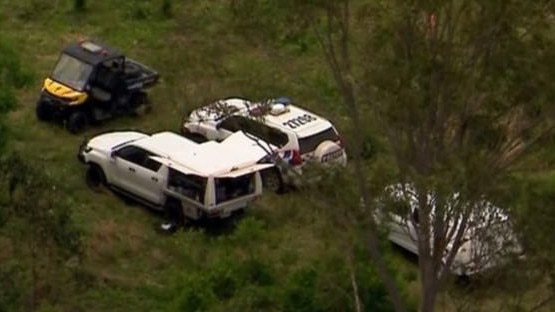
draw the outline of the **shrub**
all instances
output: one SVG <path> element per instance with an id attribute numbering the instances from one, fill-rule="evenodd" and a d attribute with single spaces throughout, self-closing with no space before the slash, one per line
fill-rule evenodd
<path id="1" fill-rule="evenodd" d="M 74 0 L 74 10 L 80 12 L 85 10 L 86 8 L 86 0 Z"/>
<path id="2" fill-rule="evenodd" d="M 173 16 L 172 9 L 172 4 L 171 0 L 163 0 L 162 4 L 161 11 L 163 17 L 169 18 Z"/>
<path id="3" fill-rule="evenodd" d="M 5 115 L 16 107 L 17 101 L 14 91 L 14 89 L 23 87 L 29 84 L 32 79 L 31 75 L 23 70 L 16 52 L 6 39 L 0 37 L 0 152 L 6 143 L 7 129 L 4 122 Z"/>

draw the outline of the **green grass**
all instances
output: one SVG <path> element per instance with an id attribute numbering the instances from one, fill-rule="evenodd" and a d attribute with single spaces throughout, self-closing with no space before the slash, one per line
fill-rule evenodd
<path id="1" fill-rule="evenodd" d="M 88 311 L 148 311 L 173 310 L 177 303 L 165 293 L 180 294 L 175 288 L 179 280 L 218 265 L 219 259 L 235 259 L 239 262 L 257 256 L 269 263 L 281 279 L 329 254 L 335 243 L 322 238 L 323 226 L 319 210 L 327 207 L 312 207 L 299 192 L 280 197 L 269 193 L 248 211 L 246 215 L 264 226 L 256 238 L 256 229 L 243 229 L 244 233 L 231 232 L 218 235 L 210 233 L 210 229 L 199 227 L 168 237 L 157 234 L 154 229 L 162 218 L 139 205 L 129 205 L 108 191 L 99 194 L 87 189 L 84 180 L 84 168 L 76 159 L 76 150 L 83 137 L 71 135 L 59 125 L 37 122 L 34 110 L 43 79 L 51 69 L 62 47 L 69 42 L 84 37 L 96 38 L 113 45 L 127 54 L 159 71 L 162 76 L 161 82 L 150 91 L 154 107 L 152 113 L 136 118 L 121 118 L 90 129 L 85 135 L 116 129 L 134 128 L 146 131 L 178 130 L 183 111 L 222 97 L 233 96 L 261 98 L 286 94 L 308 107 L 339 120 L 336 106 L 325 103 L 334 99 L 333 92 L 323 93 L 317 90 L 331 90 L 327 70 L 319 64 L 317 52 L 299 59 L 296 55 L 287 55 L 275 60 L 273 49 L 249 43 L 249 39 L 233 34 L 225 1 L 189 1 L 173 6 L 174 19 L 167 19 L 159 11 L 160 5 L 153 1 L 87 1 L 87 11 L 77 14 L 71 11 L 71 1 L 55 1 L 48 4 L 34 0 L 16 2 L 0 0 L 0 29 L 12 30 L 3 34 L 19 53 L 24 67 L 34 72 L 33 83 L 18 92 L 19 106 L 8 118 L 12 136 L 8 150 L 19 152 L 26 159 L 42 168 L 65 197 L 61 199 L 71 206 L 75 221 L 85 234 L 85 260 L 81 284 L 91 282 L 94 286 L 55 305 L 50 309 L 80 309 Z M 221 309 L 246 305 L 248 294 L 244 293 L 229 303 L 220 303 Z M 233 235 L 242 236 L 240 243 L 233 241 Z"/>
<path id="2" fill-rule="evenodd" d="M 200 279 L 199 275 L 220 269 L 224 260 L 244 261 L 258 259 L 271 267 L 277 280 L 273 284 L 278 299 L 280 285 L 285 286 L 289 277 L 323 259 L 329 259 L 342 254 L 342 241 L 334 236 L 333 207 L 314 206 L 300 191 L 281 196 L 267 194 L 252 206 L 238 228 L 219 234 L 212 233 L 211 228 L 196 227 L 172 236 L 161 236 L 153 230 L 161 220 L 160 216 L 138 205 L 130 205 L 110 192 L 95 193 L 86 187 L 84 180 L 84 167 L 76 160 L 76 150 L 83 137 L 71 135 L 59 125 L 37 122 L 34 111 L 43 79 L 51 69 L 62 47 L 70 41 L 83 37 L 97 38 L 118 48 L 129 56 L 161 72 L 162 80 L 149 92 L 155 108 L 150 114 L 136 118 L 124 118 L 111 121 L 90 129 L 85 135 L 116 129 L 133 128 L 145 131 L 178 130 L 182 115 L 186 110 L 222 97 L 237 96 L 257 99 L 288 94 L 295 102 L 331 118 L 349 140 L 349 124 L 341 106 L 335 104 L 338 98 L 333 81 L 316 46 L 309 46 L 307 51 L 301 53 L 291 46 L 284 46 L 282 52 L 261 44 L 259 38 L 248 38 L 235 33 L 225 0 L 173 2 L 173 18 L 165 18 L 160 10 L 162 1 L 87 1 L 87 11 L 77 14 L 71 11 L 72 1 L 0 0 L 0 30 L 19 52 L 23 65 L 34 73 L 33 83 L 18 92 L 19 107 L 9 115 L 9 125 L 12 132 L 9 150 L 21 153 L 26 159 L 43 168 L 64 196 L 62 200 L 71 205 L 75 222 L 84 231 L 86 256 L 80 283 L 94 285 L 65 299 L 51 310 L 114 311 L 177 311 L 181 303 L 175 297 L 187 291 L 188 278 Z M 212 307 L 216 311 L 232 310 L 244 306 L 257 306 L 249 296 L 257 287 L 245 285 L 237 295 Z M 414 263 L 397 253 L 393 253 L 392 263 L 398 267 L 414 298 L 418 290 Z"/>

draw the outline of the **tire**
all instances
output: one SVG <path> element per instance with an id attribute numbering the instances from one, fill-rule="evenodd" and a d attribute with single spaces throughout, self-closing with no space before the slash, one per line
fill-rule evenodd
<path id="1" fill-rule="evenodd" d="M 96 164 L 90 164 L 87 170 L 86 175 L 86 182 L 89 187 L 90 188 L 96 192 L 98 192 L 107 184 L 105 175 L 103 170 Z"/>
<path id="2" fill-rule="evenodd" d="M 39 121 L 48 121 L 52 119 L 52 110 L 44 100 L 40 99 L 38 100 L 36 107 L 36 115 Z"/>
<path id="3" fill-rule="evenodd" d="M 66 127 L 69 132 L 73 134 L 77 134 L 82 132 L 87 128 L 89 123 L 89 119 L 86 113 L 82 111 L 76 111 L 71 114 L 67 120 Z"/>
<path id="4" fill-rule="evenodd" d="M 148 95 L 147 93 L 141 91 L 131 95 L 131 101 L 130 105 L 131 109 L 131 114 L 136 116 L 148 114 L 152 111 L 152 106 L 149 100 Z"/>
<path id="5" fill-rule="evenodd" d="M 263 184 L 263 187 L 272 191 L 278 194 L 280 194 L 284 192 L 284 186 L 283 179 L 278 169 L 274 168 L 268 168 L 270 169 L 266 169 L 261 172 Z"/>

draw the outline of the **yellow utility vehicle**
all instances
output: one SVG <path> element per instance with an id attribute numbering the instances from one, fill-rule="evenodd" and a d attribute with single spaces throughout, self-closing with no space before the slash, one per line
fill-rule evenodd
<path id="1" fill-rule="evenodd" d="M 62 122 L 70 133 L 79 133 L 86 129 L 88 125 L 123 115 L 135 114 L 142 109 L 149 110 L 150 106 L 145 89 L 155 85 L 159 79 L 159 74 L 155 71 L 144 65 L 127 57 L 117 50 L 92 40 L 83 40 L 69 44 L 64 48 L 50 76 L 45 79 L 40 97 L 36 107 L 36 114 L 38 119 L 44 121 L 57 121 Z"/>

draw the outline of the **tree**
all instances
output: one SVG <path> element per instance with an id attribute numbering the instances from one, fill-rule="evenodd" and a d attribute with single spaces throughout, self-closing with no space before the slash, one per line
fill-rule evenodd
<path id="1" fill-rule="evenodd" d="M 314 30 L 350 118 L 353 138 L 349 147 L 363 209 L 369 214 L 374 208 L 375 198 L 369 196 L 363 161 L 360 157 L 362 138 L 359 131 L 367 122 L 378 126 L 395 161 L 395 182 L 409 181 L 415 185 L 419 206 L 418 246 L 421 287 L 420 311 L 433 311 L 438 292 L 449 274 L 448 270 L 460 246 L 470 215 L 481 210 L 480 205 L 469 205 L 499 190 L 519 160 L 540 148 L 542 142 L 553 133 L 553 111 L 550 106 L 555 94 L 549 84 L 555 73 L 549 65 L 553 63 L 552 2 L 491 1 L 487 3 L 473 0 L 431 1 L 357 1 L 339 0 L 325 2 L 311 1 L 309 5 L 316 11 L 309 14 L 302 20 Z M 394 302 L 401 300 L 382 263 L 375 233 L 370 233 L 371 240 L 370 249 Z M 459 193 L 464 200 L 458 205 L 445 205 L 452 193 Z M 427 199 L 428 194 L 435 194 L 435 211 L 433 215 Z M 306 3 L 297 2 L 296 11 L 305 13 Z M 456 231 L 450 231 L 448 224 L 460 224 Z M 396 304 L 397 311 L 405 310 L 402 304 Z M 444 258 L 449 243 L 453 244 Z"/>
<path id="2" fill-rule="evenodd" d="M 440 3 L 421 1 L 399 1 L 380 3 L 379 13 L 371 17 L 371 30 L 364 50 L 371 60 L 362 55 L 360 63 L 369 65 L 361 69 L 352 68 L 352 57 L 357 53 L 351 51 L 350 18 L 349 1 L 341 1 L 327 8 L 330 29 L 321 38 L 327 61 L 341 90 L 355 127 L 361 126 L 357 111 L 362 103 L 371 103 L 377 118 L 371 120 L 381 125 L 397 164 L 399 181 L 410 181 L 415 184 L 418 200 L 419 224 L 417 228 L 421 287 L 421 311 L 433 311 L 436 296 L 449 271 L 441 268 L 449 268 L 460 246 L 468 224 L 469 216 L 483 208 L 478 205 L 468 205 L 495 191 L 519 159 L 541 146 L 540 142 L 553 134 L 553 112 L 549 105 L 555 96 L 547 86 L 555 72 L 543 65 L 552 60 L 553 42 L 544 26 L 550 17 L 543 9 L 550 1 L 528 4 L 513 1 L 483 3 L 476 1 L 448 1 Z M 455 207 L 447 204 L 447 197 L 454 193 L 462 194 L 465 200 Z M 427 197 L 435 193 L 435 210 L 433 214 Z M 461 224 L 454 232 L 450 230 L 449 224 Z M 368 207 L 370 201 L 362 197 Z"/>

